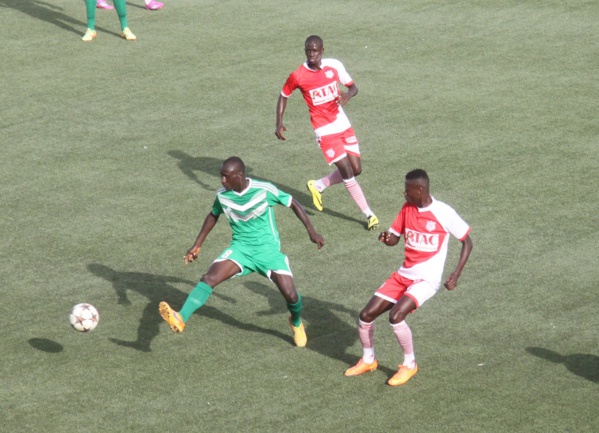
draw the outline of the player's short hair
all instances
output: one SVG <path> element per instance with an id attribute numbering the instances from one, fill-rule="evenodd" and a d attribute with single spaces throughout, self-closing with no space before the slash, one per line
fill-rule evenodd
<path id="1" fill-rule="evenodd" d="M 405 179 L 406 181 L 413 180 L 424 180 L 427 184 L 429 183 L 429 179 L 428 175 L 426 171 L 422 169 L 414 169 L 406 174 Z"/>
<path id="2" fill-rule="evenodd" d="M 234 166 L 245 174 L 245 165 L 241 158 L 234 156 L 228 158 L 224 161 L 222 165 L 223 167 L 227 165 L 232 165 Z"/>
<path id="3" fill-rule="evenodd" d="M 305 44 L 306 45 L 309 43 L 315 42 L 321 46 L 322 47 L 324 46 L 323 41 L 321 37 L 316 35 L 311 35 L 306 39 Z"/>

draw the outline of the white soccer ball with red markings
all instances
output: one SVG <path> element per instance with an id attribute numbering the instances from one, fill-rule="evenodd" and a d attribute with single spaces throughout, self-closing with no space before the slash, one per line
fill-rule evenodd
<path id="1" fill-rule="evenodd" d="M 81 332 L 87 332 L 91 331 L 97 327 L 99 320 L 99 314 L 96 308 L 90 304 L 86 303 L 81 303 L 74 306 L 71 311 L 69 317 L 69 322 L 74 329 Z"/>

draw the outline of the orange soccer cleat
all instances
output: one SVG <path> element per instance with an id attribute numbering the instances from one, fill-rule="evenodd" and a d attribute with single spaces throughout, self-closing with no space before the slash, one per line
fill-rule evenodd
<path id="1" fill-rule="evenodd" d="M 393 386 L 397 386 L 402 385 L 409 381 L 418 371 L 418 367 L 416 364 L 413 370 L 404 365 L 400 365 L 397 373 L 387 381 L 388 385 Z"/>
<path id="2" fill-rule="evenodd" d="M 376 359 L 371 363 L 367 363 L 361 358 L 356 365 L 346 370 L 344 374 L 346 376 L 356 376 L 372 371 L 376 370 L 378 367 L 378 362 Z"/>
<path id="3" fill-rule="evenodd" d="M 174 311 L 166 302 L 160 302 L 159 307 L 159 311 L 162 318 L 163 318 L 175 333 L 181 333 L 185 328 L 185 323 L 178 312 Z"/>
<path id="4" fill-rule="evenodd" d="M 291 319 L 291 315 L 289 318 L 289 322 L 294 333 L 294 341 L 297 347 L 305 347 L 307 343 L 307 336 L 302 322 L 299 327 L 296 327 L 292 324 Z"/>

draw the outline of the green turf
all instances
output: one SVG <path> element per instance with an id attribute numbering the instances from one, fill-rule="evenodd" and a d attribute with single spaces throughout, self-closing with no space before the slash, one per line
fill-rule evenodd
<path id="1" fill-rule="evenodd" d="M 132 44 L 119 38 L 116 12 L 97 10 L 98 39 L 86 44 L 80 40 L 86 25 L 82 0 L 0 0 L 0 240 L 0 332 L 0 430 L 15 432 L 515 432 L 593 432 L 599 424 L 598 271 L 599 96 L 597 28 L 599 5 L 596 1 L 290 1 L 258 0 L 253 2 L 169 0 L 160 12 L 145 11 L 142 0 L 128 1 L 129 25 L 139 40 Z M 304 182 L 330 171 L 316 147 L 302 96 L 296 93 L 286 106 L 287 143 L 274 138 L 275 105 L 284 79 L 304 60 L 303 40 L 312 33 L 324 37 L 326 55 L 343 60 L 361 92 L 345 107 L 362 144 L 364 173 L 358 179 L 385 229 L 401 207 L 404 173 L 419 166 L 430 172 L 433 196 L 452 205 L 471 225 L 474 250 L 456 292 L 441 292 L 409 318 L 421 372 L 404 388 L 385 386 L 402 354 L 384 317 L 379 319 L 375 342 L 381 369 L 364 377 L 346 378 L 341 373 L 362 355 L 356 328 L 357 315 L 375 289 L 402 262 L 401 248 L 386 248 L 364 229 L 361 215 L 341 186 L 325 192 L 325 212 L 314 212 Z M 158 318 L 157 303 L 165 299 L 178 306 L 231 236 L 223 220 L 208 239 L 197 262 L 184 268 L 182 257 L 195 238 L 219 184 L 219 161 L 234 154 L 244 158 L 251 176 L 272 181 L 304 203 L 327 244 L 319 254 L 291 210 L 276 210 L 284 244 L 304 300 L 309 346 L 304 350 L 293 347 L 284 301 L 268 281 L 255 275 L 223 284 L 191 320 L 184 334 L 175 336 Z M 89 335 L 74 332 L 66 321 L 71 305 L 89 301 L 100 310 L 100 326 Z M 457 262 L 459 242 L 451 243 L 448 269 Z"/>

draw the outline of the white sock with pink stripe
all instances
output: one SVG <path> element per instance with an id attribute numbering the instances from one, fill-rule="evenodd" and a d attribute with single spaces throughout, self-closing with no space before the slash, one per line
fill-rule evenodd
<path id="1" fill-rule="evenodd" d="M 319 192 L 321 192 L 325 189 L 336 184 L 342 183 L 343 179 L 338 169 L 326 176 L 316 181 L 314 185 Z"/>
<path id="2" fill-rule="evenodd" d="M 369 364 L 373 363 L 375 359 L 374 352 L 373 342 L 374 338 L 374 322 L 368 323 L 358 320 L 358 328 L 359 338 L 361 343 L 363 347 L 363 355 L 362 359 Z"/>
<path id="3" fill-rule="evenodd" d="M 366 217 L 370 217 L 373 213 L 370 209 L 360 186 L 355 179 L 355 177 L 348 179 L 343 179 L 344 184 L 350 195 L 355 202 Z"/>
<path id="4" fill-rule="evenodd" d="M 397 324 L 392 324 L 393 331 L 403 351 L 404 355 L 404 360 L 403 365 L 407 366 L 411 369 L 415 368 L 416 364 L 413 343 L 412 332 L 405 320 Z"/>

